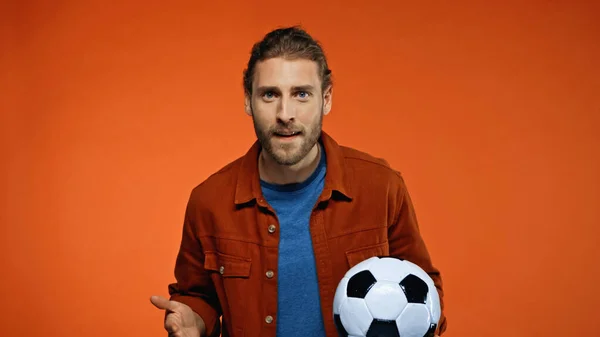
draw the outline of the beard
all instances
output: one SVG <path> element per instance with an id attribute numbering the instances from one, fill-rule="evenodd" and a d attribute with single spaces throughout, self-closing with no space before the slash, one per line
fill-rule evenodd
<path id="1" fill-rule="evenodd" d="M 263 150 L 278 164 L 284 166 L 292 166 L 300 162 L 308 154 L 318 141 L 321 134 L 323 117 L 323 108 L 322 108 L 316 120 L 306 127 L 301 127 L 297 126 L 292 123 L 284 123 L 278 120 L 276 125 L 270 128 L 265 127 L 260 125 L 254 117 L 252 118 L 256 135 Z M 282 130 L 301 133 L 296 137 L 300 137 L 301 142 L 297 146 L 297 142 L 293 142 L 275 145 L 271 140 L 278 133 L 284 132 Z"/>

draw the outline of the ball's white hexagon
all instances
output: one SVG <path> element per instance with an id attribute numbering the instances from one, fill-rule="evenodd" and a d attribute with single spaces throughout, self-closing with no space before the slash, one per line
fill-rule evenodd
<path id="1" fill-rule="evenodd" d="M 430 286 L 426 302 L 426 305 L 431 315 L 432 323 L 439 323 L 441 315 L 441 305 L 440 301 L 439 294 L 435 285 L 432 289 Z"/>
<path id="2" fill-rule="evenodd" d="M 368 308 L 364 299 L 354 298 L 345 298 L 340 307 L 340 316 L 341 322 L 349 335 L 360 336 L 365 336 L 367 331 L 373 320 L 373 318 Z"/>
<path id="3" fill-rule="evenodd" d="M 402 260 L 394 258 L 383 257 L 375 261 L 370 265 L 369 269 L 375 278 L 379 281 L 389 281 L 398 283 L 412 271 L 412 266 L 405 264 Z"/>
<path id="4" fill-rule="evenodd" d="M 369 291 L 366 296 L 365 300 L 367 307 L 374 318 L 382 320 L 396 320 L 408 303 L 406 297 L 399 284 L 395 282 L 383 281 L 378 281 Z"/>
<path id="5" fill-rule="evenodd" d="M 340 281 L 337 288 L 334 296 L 333 311 L 334 314 L 339 314 L 341 305 L 346 297 L 348 296 L 346 294 L 349 278 L 344 277 Z"/>
<path id="6" fill-rule="evenodd" d="M 431 322 L 428 308 L 422 304 L 409 303 L 396 320 L 400 336 L 405 337 L 423 337 L 429 329 Z"/>
<path id="7" fill-rule="evenodd" d="M 357 264 L 351 268 L 347 271 L 344 277 L 349 278 L 354 275 L 360 272 L 360 271 L 367 270 L 369 269 L 371 264 L 375 262 L 380 258 L 377 257 L 372 257 L 370 258 L 362 261 Z"/>

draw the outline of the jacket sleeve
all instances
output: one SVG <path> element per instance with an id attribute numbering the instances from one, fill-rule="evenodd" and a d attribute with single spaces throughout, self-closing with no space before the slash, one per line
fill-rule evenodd
<path id="1" fill-rule="evenodd" d="M 388 234 L 390 247 L 390 256 L 407 260 L 420 266 L 433 280 L 439 294 L 441 309 L 441 314 L 437 329 L 437 336 L 445 332 L 447 325 L 446 318 L 444 312 L 443 284 L 440 272 L 433 264 L 425 243 L 420 233 L 415 211 L 410 197 L 403 179 L 400 175 L 398 186 L 394 186 L 396 191 L 393 206 L 395 210 L 395 219 L 389 228 Z"/>
<path id="2" fill-rule="evenodd" d="M 190 197 L 186 209 L 181 242 L 176 261 L 174 273 L 176 282 L 168 285 L 168 290 L 170 295 L 170 299 L 187 305 L 202 318 L 206 326 L 206 336 L 219 336 L 220 332 L 220 322 L 221 310 L 215 288 L 209 274 L 204 268 L 204 257 L 203 248 L 200 241 L 197 236 L 197 228 L 203 225 L 202 221 L 206 221 L 196 212 L 193 197 Z"/>

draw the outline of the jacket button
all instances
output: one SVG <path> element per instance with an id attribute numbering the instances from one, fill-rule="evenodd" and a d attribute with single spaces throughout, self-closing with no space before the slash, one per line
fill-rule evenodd
<path id="1" fill-rule="evenodd" d="M 273 317 L 269 315 L 270 316 L 266 316 L 265 318 L 265 322 L 269 324 L 271 324 L 273 321 Z"/>
<path id="2" fill-rule="evenodd" d="M 272 224 L 270 226 L 269 224 L 268 231 L 270 233 L 274 233 L 276 229 L 276 226 Z"/>
<path id="3" fill-rule="evenodd" d="M 268 270 L 266 273 L 266 277 L 270 279 L 271 278 L 274 276 L 274 272 L 272 270 Z"/>
<path id="4" fill-rule="evenodd" d="M 224 274 L 224 270 L 225 270 L 224 266 L 221 266 L 219 270 L 220 274 Z"/>

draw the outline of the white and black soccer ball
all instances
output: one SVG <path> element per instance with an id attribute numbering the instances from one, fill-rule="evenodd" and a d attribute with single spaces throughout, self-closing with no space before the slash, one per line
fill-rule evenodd
<path id="1" fill-rule="evenodd" d="M 409 261 L 390 257 L 372 257 L 357 264 L 348 271 L 339 283 L 334 298 L 334 319 L 339 335 L 343 337 L 433 337 L 441 315 L 440 298 L 433 281 L 425 271 L 415 264 Z"/>

